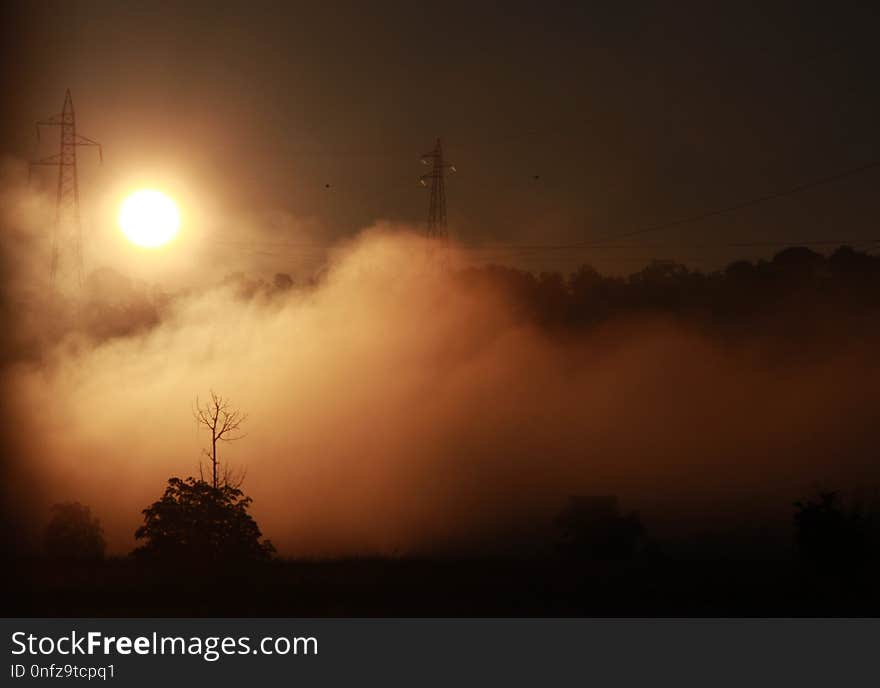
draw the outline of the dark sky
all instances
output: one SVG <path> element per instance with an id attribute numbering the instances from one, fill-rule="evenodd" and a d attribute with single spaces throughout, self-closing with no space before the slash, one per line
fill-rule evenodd
<path id="1" fill-rule="evenodd" d="M 838 3 L 596 2 L 406 3 L 112 2 L 38 2 L 5 9 L 6 151 L 24 158 L 36 153 L 32 121 L 59 110 L 65 87 L 72 88 L 81 132 L 104 143 L 106 163 L 100 171 L 83 162 L 84 194 L 97 195 L 123 180 L 167 179 L 205 207 L 229 217 L 283 212 L 318 224 L 316 239 L 330 241 L 380 219 L 423 222 L 428 194 L 416 184 L 421 156 L 439 135 L 459 172 L 448 183 L 449 215 L 455 237 L 463 242 L 554 243 L 587 242 L 690 216 L 880 159 L 877 17 L 866 2 L 859 9 Z M 535 267 L 571 268 L 583 259 L 614 272 L 636 269 L 650 257 L 673 258 L 708 269 L 734 258 L 771 255 L 773 248 L 723 246 L 728 243 L 807 241 L 878 237 L 880 171 L 874 171 L 726 216 L 613 242 L 614 248 L 531 253 Z"/>

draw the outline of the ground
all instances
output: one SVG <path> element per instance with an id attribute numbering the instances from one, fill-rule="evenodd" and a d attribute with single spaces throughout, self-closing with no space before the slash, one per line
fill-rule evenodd
<path id="1" fill-rule="evenodd" d="M 38 560 L 17 563 L 18 587 L 5 614 L 9 616 L 78 617 L 184 617 L 223 616 L 268 617 L 465 617 L 469 616 L 526 617 L 547 616 L 635 617 L 764 616 L 768 617 L 880 616 L 880 592 L 875 564 L 843 574 L 821 573 L 791 561 L 664 560 L 633 562 L 576 562 L 553 559 L 359 559 L 313 562 L 277 561 L 234 571 L 222 566 L 200 570 L 152 567 L 131 559 L 112 559 L 102 562 L 57 565 Z"/>

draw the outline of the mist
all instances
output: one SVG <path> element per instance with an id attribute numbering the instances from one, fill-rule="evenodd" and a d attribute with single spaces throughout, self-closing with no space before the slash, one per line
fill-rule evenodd
<path id="1" fill-rule="evenodd" d="M 552 329 L 526 316 L 514 293 L 484 280 L 467 278 L 468 255 L 454 245 L 438 253 L 414 229 L 380 222 L 334 252 L 320 278 L 287 288 L 243 291 L 238 283 L 211 280 L 150 300 L 149 318 L 125 311 L 141 324 L 113 335 L 59 324 L 59 308 L 38 295 L 47 288 L 39 230 L 48 222 L 40 201 L 16 189 L 5 191 L 3 253 L 10 306 L 5 362 L 6 413 L 16 434 L 10 453 L 15 499 L 31 506 L 21 510 L 21 529 L 36 533 L 53 502 L 76 499 L 89 505 L 102 521 L 113 553 L 130 552 L 142 510 L 161 495 L 167 477 L 197 475 L 208 439 L 193 419 L 193 404 L 214 390 L 248 415 L 242 440 L 220 445 L 220 459 L 233 469 L 247 470 L 243 490 L 254 499 L 252 514 L 283 556 L 405 555 L 482 550 L 540 535 L 570 494 L 615 494 L 629 507 L 642 509 L 648 529 L 662 535 L 765 516 L 787 522 L 792 501 L 818 482 L 840 487 L 878 484 L 873 436 L 880 399 L 876 332 L 862 330 L 855 339 L 838 322 L 832 347 L 797 340 L 798 356 L 785 356 L 760 330 L 725 339 L 681 318 L 659 314 L 622 314 L 588 328 Z"/>

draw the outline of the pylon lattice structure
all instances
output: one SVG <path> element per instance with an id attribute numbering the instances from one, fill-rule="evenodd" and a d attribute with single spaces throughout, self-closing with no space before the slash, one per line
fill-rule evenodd
<path id="1" fill-rule="evenodd" d="M 55 220 L 52 237 L 50 273 L 50 283 L 54 290 L 69 292 L 80 289 L 83 280 L 82 231 L 80 215 L 76 148 L 79 146 L 97 146 L 101 162 L 103 157 L 100 144 L 77 133 L 74 108 L 70 91 L 67 88 L 61 113 L 37 122 L 37 135 L 39 139 L 40 126 L 60 126 L 60 148 L 58 153 L 31 163 L 32 166 L 54 166 L 58 168 Z"/>
<path id="2" fill-rule="evenodd" d="M 422 159 L 423 164 L 432 164 L 431 171 L 421 176 L 420 181 L 423 186 L 427 186 L 427 181 L 430 180 L 430 199 L 427 226 L 427 238 L 432 239 L 448 239 L 445 185 L 445 174 L 446 168 L 455 173 L 455 167 L 443 157 L 441 141 L 438 137 L 433 151 L 423 154 Z"/>

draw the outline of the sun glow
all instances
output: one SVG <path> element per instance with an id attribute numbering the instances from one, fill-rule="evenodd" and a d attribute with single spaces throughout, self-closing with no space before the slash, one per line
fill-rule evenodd
<path id="1" fill-rule="evenodd" d="M 157 248 L 171 241 L 177 233 L 180 225 L 180 216 L 176 205 L 170 197 L 159 191 L 148 189 L 142 189 L 131 194 L 125 199 L 120 208 L 118 219 L 119 226 L 127 238 L 133 243 L 144 248 Z"/>

